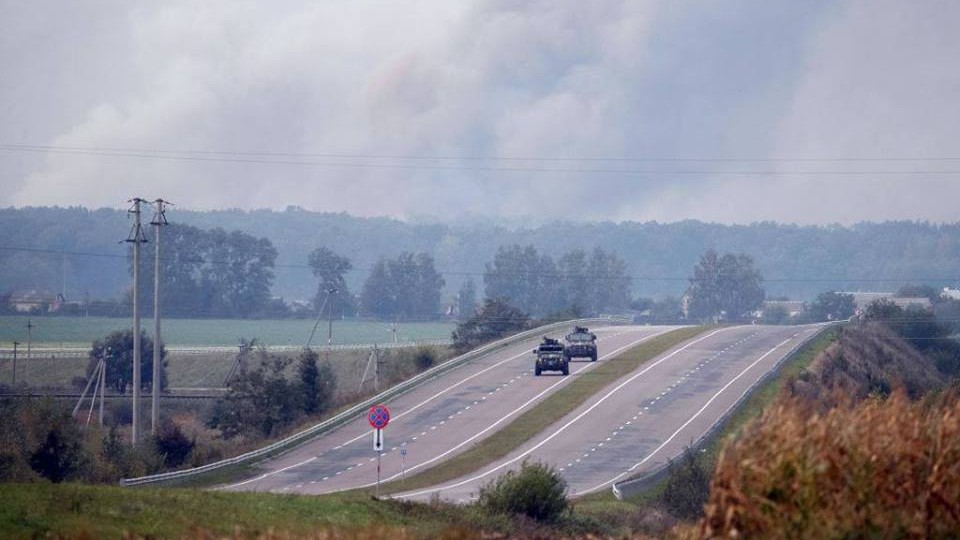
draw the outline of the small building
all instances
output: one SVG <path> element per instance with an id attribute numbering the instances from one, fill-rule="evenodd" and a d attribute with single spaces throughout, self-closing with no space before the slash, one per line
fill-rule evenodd
<path id="1" fill-rule="evenodd" d="M 960 289 L 953 289 L 949 287 L 944 287 L 940 294 L 941 299 L 942 298 L 956 300 L 960 300 Z"/>
<path id="2" fill-rule="evenodd" d="M 12 309 L 19 313 L 27 313 L 40 311 L 45 312 L 55 312 L 59 310 L 63 301 L 62 295 L 45 291 L 29 290 L 15 292 L 9 298 L 9 304 Z"/>

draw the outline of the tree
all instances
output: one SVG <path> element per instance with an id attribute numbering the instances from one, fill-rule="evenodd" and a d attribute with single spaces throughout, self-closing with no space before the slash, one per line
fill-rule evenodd
<path id="1" fill-rule="evenodd" d="M 460 320 L 466 320 L 474 314 L 476 307 L 476 292 L 477 294 L 476 286 L 472 278 L 468 278 L 462 285 L 457 296 L 457 308 Z"/>
<path id="2" fill-rule="evenodd" d="M 364 314 L 384 319 L 391 319 L 397 312 L 397 300 L 394 296 L 395 292 L 390 282 L 390 277 L 388 273 L 386 259 L 379 259 L 371 270 L 370 274 L 364 283 L 361 294 L 361 309 Z"/>
<path id="3" fill-rule="evenodd" d="M 307 414 L 314 414 L 324 412 L 328 407 L 333 397 L 336 386 L 336 377 L 329 363 L 319 363 L 319 354 L 311 349 L 306 349 L 300 353 L 298 368 L 298 374 L 300 382 L 300 390 L 302 394 L 303 411 Z"/>
<path id="4" fill-rule="evenodd" d="M 707 250 L 694 269 L 694 275 L 690 278 L 689 297 L 689 316 L 698 319 L 718 319 L 737 320 L 745 318 L 754 310 L 761 305 L 765 294 L 761 286 L 762 278 L 759 272 L 754 268 L 752 258 L 744 254 L 727 254 L 721 257 L 713 250 Z"/>
<path id="5" fill-rule="evenodd" d="M 267 238 L 257 238 L 239 231 L 227 232 L 219 227 L 209 231 L 205 239 L 206 262 L 200 274 L 204 300 L 203 307 L 209 309 L 211 315 L 234 317 L 249 317 L 257 314 L 270 298 L 270 288 L 274 277 L 273 270 L 278 252 Z"/>
<path id="6" fill-rule="evenodd" d="M 453 345 L 457 351 L 462 352 L 472 349 L 482 344 L 512 333 L 524 330 L 529 326 L 529 316 L 522 311 L 510 305 L 505 299 L 498 298 L 494 299 L 486 299 L 483 306 L 472 317 L 458 324 L 452 335 Z"/>
<path id="7" fill-rule="evenodd" d="M 334 317 L 353 316 L 356 311 L 355 301 L 346 283 L 345 274 L 353 268 L 350 260 L 337 254 L 325 247 L 320 247 L 313 250 L 308 257 L 308 263 L 313 273 L 319 280 L 318 288 L 314 300 L 314 304 L 319 313 L 320 308 L 325 302 L 329 302 L 328 308 Z M 331 289 L 337 291 L 330 295 L 328 300 L 328 293 Z"/>
<path id="8" fill-rule="evenodd" d="M 598 314 L 604 310 L 617 310 L 625 308 L 630 300 L 630 280 L 626 273 L 626 264 L 615 252 L 607 252 L 597 246 L 592 252 L 590 257 L 588 271 L 591 281 L 589 303 L 586 307 L 591 314 Z"/>
<path id="9" fill-rule="evenodd" d="M 129 329 L 112 332 L 101 340 L 94 341 L 90 352 L 86 374 L 89 379 L 98 363 L 102 358 L 106 364 L 105 381 L 108 387 L 119 393 L 125 393 L 132 382 L 133 360 L 133 331 Z M 152 385 L 153 353 L 153 341 L 141 330 L 140 344 L 141 348 L 140 358 L 141 374 L 141 389 L 150 389 Z M 161 390 L 165 389 L 167 384 L 166 371 L 167 364 L 166 357 L 166 351 L 161 342 L 160 356 L 161 360 Z"/>
<path id="10" fill-rule="evenodd" d="M 271 355 L 261 348 L 257 352 L 260 362 L 256 369 L 243 371 L 228 383 L 226 393 L 216 404 L 208 426 L 222 430 L 223 437 L 227 439 L 242 435 L 257 438 L 270 436 L 291 423 L 299 417 L 302 409 L 302 394 L 297 383 L 288 380 L 284 373 L 291 360 L 282 357 Z"/>
<path id="11" fill-rule="evenodd" d="M 928 298 L 932 303 L 936 303 L 940 297 L 940 290 L 930 285 L 924 284 L 909 284 L 901 287 L 897 292 L 897 297 Z"/>
<path id="12" fill-rule="evenodd" d="M 441 291 L 446 282 L 435 269 L 433 259 L 429 254 L 404 252 L 395 259 L 382 259 L 376 263 L 364 285 L 361 297 L 361 306 L 365 314 L 388 320 L 422 320 L 435 318 L 440 312 Z"/>
<path id="13" fill-rule="evenodd" d="M 835 292 L 825 292 L 819 294 L 813 302 L 808 306 L 808 311 L 812 320 L 817 321 L 831 321 L 847 319 L 854 315 L 856 308 L 853 295 Z"/>
<path id="14" fill-rule="evenodd" d="M 787 308 L 781 305 L 772 305 L 764 308 L 761 320 L 764 324 L 779 325 L 788 323 L 790 318 L 790 314 Z"/>
<path id="15" fill-rule="evenodd" d="M 546 254 L 542 255 L 531 245 L 523 246 L 515 245 L 499 247 L 493 261 L 485 264 L 484 283 L 485 297 L 490 298 L 503 298 L 522 311 L 536 315 L 542 315 L 560 309 L 566 306 L 558 306 L 555 296 L 559 276 L 554 261 Z"/>

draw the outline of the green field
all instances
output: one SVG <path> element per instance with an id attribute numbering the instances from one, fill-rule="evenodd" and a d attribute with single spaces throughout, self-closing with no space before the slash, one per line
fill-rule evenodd
<path id="1" fill-rule="evenodd" d="M 167 346 L 234 346 L 241 339 L 257 338 L 260 342 L 270 346 L 304 346 L 314 325 L 314 320 L 235 320 L 213 319 L 163 319 L 163 340 Z M 92 341 L 113 331 L 132 327 L 130 319 L 95 317 L 31 317 L 33 344 L 72 346 L 89 346 Z M 386 322 L 350 321 L 333 321 L 333 344 L 362 344 L 385 343 L 392 341 L 392 335 Z M 398 340 L 405 342 L 448 339 L 455 325 L 447 322 L 399 324 Z M 0 348 L 10 347 L 12 341 L 27 342 L 27 316 L 0 316 Z M 325 320 L 318 329 L 313 341 L 314 346 L 326 344 L 327 328 Z M 152 319 L 144 318 L 141 325 L 148 333 L 152 332 Z"/>

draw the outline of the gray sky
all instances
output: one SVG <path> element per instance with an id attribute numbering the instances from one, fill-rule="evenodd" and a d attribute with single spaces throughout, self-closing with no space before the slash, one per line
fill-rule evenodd
<path id="1" fill-rule="evenodd" d="M 120 207 L 129 196 L 164 197 L 188 208 L 283 208 L 289 205 L 370 216 L 424 217 L 498 216 L 511 219 L 705 220 L 742 223 L 760 220 L 818 223 L 892 219 L 957 220 L 960 173 L 918 174 L 960 170 L 960 33 L 960 3 L 950 0 L 683 2 L 606 1 L 260 2 L 237 0 L 94 1 L 0 0 L 0 205 L 72 205 Z M 650 161 L 646 158 L 694 158 L 698 161 Z M 762 171 L 815 174 L 723 174 Z M 743 157 L 774 161 L 730 162 Z"/>

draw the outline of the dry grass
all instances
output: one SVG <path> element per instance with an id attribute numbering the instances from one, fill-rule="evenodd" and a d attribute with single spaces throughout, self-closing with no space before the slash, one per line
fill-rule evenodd
<path id="1" fill-rule="evenodd" d="M 914 399 L 945 384 L 947 379 L 937 370 L 935 362 L 922 354 L 887 327 L 877 323 L 849 326 L 842 329 L 837 340 L 813 361 L 807 370 L 787 385 L 788 393 L 818 402 L 822 410 L 836 404 L 832 397 L 838 389 L 840 394 L 859 400 L 873 394 L 888 395 L 894 387 L 901 387 Z"/>
<path id="2" fill-rule="evenodd" d="M 820 415 L 798 398 L 786 398 L 742 431 L 740 438 L 725 448 L 718 463 L 705 516 L 700 526 L 680 536 L 703 538 L 725 537 L 798 538 L 956 538 L 960 531 L 960 403 L 955 396 L 941 398 L 937 404 L 912 402 L 903 391 L 896 391 L 887 399 L 872 398 L 855 405 L 844 403 Z"/>

